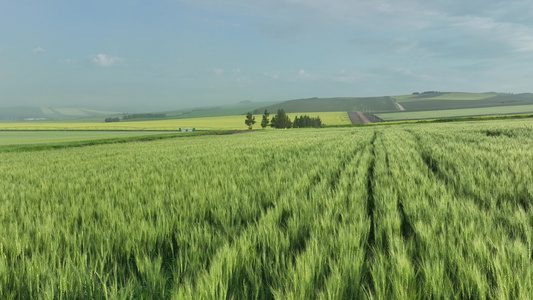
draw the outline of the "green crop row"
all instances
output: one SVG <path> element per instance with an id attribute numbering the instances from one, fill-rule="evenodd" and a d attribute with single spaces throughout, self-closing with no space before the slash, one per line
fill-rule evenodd
<path id="1" fill-rule="evenodd" d="M 416 124 L 372 127 L 258 131 L 246 134 L 209 136 L 25 152 L 0 152 L 0 299 L 353 299 L 473 298 L 528 299 L 533 292 L 533 214 L 531 209 L 533 197 L 533 121 L 525 119 L 470 123 Z"/>

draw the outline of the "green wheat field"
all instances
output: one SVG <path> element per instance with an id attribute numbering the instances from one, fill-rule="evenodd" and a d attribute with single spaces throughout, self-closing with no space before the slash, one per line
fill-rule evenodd
<path id="1" fill-rule="evenodd" d="M 0 299 L 487 299 L 531 299 L 533 290 L 533 119 L 512 120 L 285 130 L 263 130 L 227 135 L 211 135 L 41 150 L 0 151 Z"/>

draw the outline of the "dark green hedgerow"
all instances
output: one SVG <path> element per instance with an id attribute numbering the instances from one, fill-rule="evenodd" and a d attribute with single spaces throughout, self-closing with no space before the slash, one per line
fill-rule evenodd
<path id="1" fill-rule="evenodd" d="M 200 131 L 180 133 L 175 132 L 171 133 L 159 133 L 151 135 L 143 135 L 127 137 L 102 139 L 98 139 L 81 141 L 61 142 L 42 144 L 11 145 L 0 146 L 0 153 L 11 152 L 19 152 L 38 151 L 56 149 L 91 146 L 98 145 L 123 143 L 136 142 L 142 142 L 174 138 L 178 138 L 191 137 L 205 135 L 230 134 L 235 131 L 224 130 L 222 131 Z"/>

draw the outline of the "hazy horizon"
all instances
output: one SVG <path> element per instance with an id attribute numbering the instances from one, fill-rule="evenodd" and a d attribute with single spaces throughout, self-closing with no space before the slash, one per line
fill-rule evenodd
<path id="1" fill-rule="evenodd" d="M 255 102 L 274 101 L 314 97 L 362 97 L 407 94 L 429 90 L 473 92 L 529 92 L 533 76 L 530 63 L 533 58 L 533 6 L 527 1 L 432 1 L 268 0 L 251 1 L 237 0 L 165 0 L 145 1 L 131 0 L 76 2 L 62 0 L 40 1 L 8 1 L 0 2 L 0 106 L 137 106 L 173 109 L 231 104 L 246 100 Z"/>

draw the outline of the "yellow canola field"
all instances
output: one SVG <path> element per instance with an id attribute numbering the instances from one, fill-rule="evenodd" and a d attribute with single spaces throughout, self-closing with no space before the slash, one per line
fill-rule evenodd
<path id="1" fill-rule="evenodd" d="M 78 123 L 0 123 L 0 130 L 167 130 L 190 129 L 194 128 L 197 130 L 243 130 L 247 128 L 244 115 L 237 115 L 235 116 L 212 117 L 162 120 L 124 122 L 108 123 L 104 122 L 98 123 L 90 123 L 88 122 Z M 295 116 L 306 115 L 313 117 L 319 116 L 325 125 L 342 125 L 351 124 L 347 112 L 320 112 L 318 113 L 289 113 L 287 114 L 293 121 Z M 255 115 L 256 121 L 254 128 L 259 130 L 262 117 L 262 115 Z M 272 113 L 269 118 L 274 117 Z"/>

